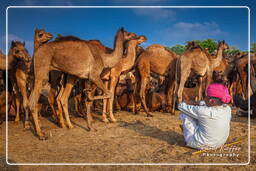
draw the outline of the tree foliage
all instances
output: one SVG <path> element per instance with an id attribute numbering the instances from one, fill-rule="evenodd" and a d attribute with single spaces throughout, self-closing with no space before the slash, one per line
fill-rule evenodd
<path id="1" fill-rule="evenodd" d="M 206 47 L 209 51 L 209 53 L 211 53 L 215 50 L 217 49 L 218 43 L 217 44 L 216 40 L 212 39 L 208 39 L 204 40 L 192 40 L 197 44 L 201 46 L 201 47 L 206 49 Z M 188 43 L 187 41 L 186 43 Z"/>
<path id="2" fill-rule="evenodd" d="M 179 54 L 179 55 L 185 52 L 186 48 L 186 46 L 182 45 L 178 45 L 180 44 L 173 46 L 169 48 L 167 47 L 169 49 L 177 54 Z"/>
<path id="3" fill-rule="evenodd" d="M 256 43 L 252 43 L 251 46 L 251 51 L 256 52 Z"/>
<path id="4" fill-rule="evenodd" d="M 238 53 L 242 53 L 242 51 L 235 47 L 230 47 L 230 48 L 226 50 L 223 52 L 224 56 L 230 58 L 228 57 L 232 57 L 238 54 Z"/>

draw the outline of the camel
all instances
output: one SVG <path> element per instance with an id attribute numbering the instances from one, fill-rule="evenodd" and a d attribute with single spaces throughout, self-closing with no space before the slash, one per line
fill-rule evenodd
<path id="1" fill-rule="evenodd" d="M 184 87 L 185 82 L 187 79 L 191 71 L 195 72 L 196 74 L 200 76 L 199 78 L 198 99 L 201 100 L 202 94 L 202 88 L 203 76 L 206 76 L 207 81 L 206 82 L 206 87 L 211 82 L 211 78 L 213 70 L 213 68 L 215 68 L 220 65 L 221 62 L 223 57 L 223 51 L 228 48 L 229 48 L 225 41 L 220 41 L 218 44 L 218 49 L 217 56 L 213 57 L 207 52 L 203 49 L 199 47 L 191 48 L 185 51 L 180 57 L 177 61 L 176 66 L 176 73 L 175 75 L 176 79 L 175 83 L 175 87 L 172 112 L 174 115 L 176 100 L 177 99 L 179 104 L 182 100 L 182 95 Z"/>
<path id="2" fill-rule="evenodd" d="M 69 128 L 73 128 L 72 124 L 67 120 L 69 120 L 68 107 L 68 99 L 70 95 L 72 89 L 77 79 L 78 78 L 71 75 L 68 75 L 67 77 L 67 81 L 65 89 L 63 86 L 60 91 L 60 92 L 57 97 L 58 111 L 60 119 L 60 124 L 64 126 L 64 122 L 61 122 L 62 114 L 62 108 L 63 110 L 67 121 L 67 125 Z M 110 50 L 112 49 L 108 48 L 101 44 L 101 42 L 97 40 L 91 40 L 87 41 L 84 41 L 95 48 L 95 50 L 102 54 L 111 54 L 113 55 L 113 57 L 120 55 L 121 54 L 115 54 L 115 50 Z M 124 32 L 125 33 L 124 36 L 123 43 L 124 45 L 125 41 L 129 40 L 135 37 L 136 36 L 134 33 Z M 87 113 L 87 119 L 88 130 L 95 129 L 91 127 L 91 122 L 90 118 L 92 118 L 91 115 L 92 114 Z M 90 91 L 87 91 L 87 95 L 92 98 L 94 99 L 96 99 L 92 97 L 96 88 L 95 86 L 94 86 L 90 88 Z M 86 111 L 88 112 L 91 107 L 90 105 L 92 104 L 92 99 L 87 99 L 86 105 L 89 109 Z M 78 40 L 78 38 L 76 38 L 68 36 L 68 39 L 73 39 Z M 103 56 L 104 60 L 108 60 L 106 56 L 104 55 Z M 116 36 L 116 41 L 114 42 L 118 41 L 118 39 Z M 122 52 L 124 51 L 122 46 Z M 67 38 L 63 37 L 64 40 Z"/>
<path id="3" fill-rule="evenodd" d="M 241 83 L 243 97 L 244 99 L 248 99 L 248 89 L 250 86 L 248 84 L 248 67 L 247 69 L 248 63 L 248 54 L 244 54 L 235 60 L 235 66 L 237 70 L 238 75 L 240 79 Z M 250 64 L 252 65 L 256 63 L 256 57 L 255 53 L 250 53 Z"/>
<path id="4" fill-rule="evenodd" d="M 104 94 L 101 96 L 96 96 L 92 99 L 99 99 L 110 98 L 111 94 L 105 87 L 102 81 L 100 76 L 104 68 L 110 68 L 116 65 L 122 57 L 124 48 L 123 45 L 124 41 L 129 37 L 134 36 L 122 28 L 117 31 L 115 42 L 114 51 L 111 53 L 102 52 L 96 45 L 93 45 L 85 41 L 81 40 L 54 41 L 43 45 L 38 48 L 34 55 L 34 73 L 35 75 L 34 88 L 31 93 L 29 100 L 29 106 L 31 111 L 35 126 L 36 132 L 40 139 L 42 140 L 46 138 L 43 133 L 38 123 L 38 116 L 37 111 L 35 107 L 38 101 L 39 97 L 42 87 L 47 83 L 49 71 L 54 70 L 58 70 L 69 74 L 82 79 L 88 79 L 94 83 L 98 88 L 102 89 Z M 62 94 L 65 100 L 61 100 L 64 112 L 68 127 L 71 128 L 73 127 L 70 121 L 68 113 L 68 97 L 73 86 L 74 82 L 71 84 L 65 86 L 71 88 L 67 90 L 67 94 Z"/>
<path id="5" fill-rule="evenodd" d="M 139 95 L 141 99 L 142 105 L 147 115 L 148 116 L 152 116 L 154 115 L 150 114 L 148 108 L 146 104 L 146 95 L 145 93 L 146 87 L 149 81 L 151 71 L 152 72 L 158 74 L 162 76 L 166 76 L 170 79 L 168 79 L 167 94 L 167 105 L 171 107 L 171 95 L 173 88 L 174 76 L 174 72 L 169 71 L 175 67 L 175 62 L 177 58 L 177 55 L 173 52 L 167 49 L 163 46 L 158 44 L 154 44 L 148 47 L 147 47 L 145 51 L 141 53 L 141 54 L 138 58 L 136 66 L 139 74 L 140 76 L 140 84 Z M 135 91 L 137 91 L 137 88 L 135 88 Z"/>
<path id="6" fill-rule="evenodd" d="M 124 56 L 115 66 L 111 68 L 109 75 L 108 75 L 102 79 L 105 80 L 105 86 L 108 88 L 112 95 L 111 95 L 110 99 L 104 99 L 103 102 L 103 110 L 102 119 L 104 122 L 108 122 L 107 115 L 106 117 L 107 109 L 107 103 L 109 106 L 109 112 L 110 119 L 112 122 L 116 122 L 116 119 L 114 118 L 113 111 L 113 106 L 115 91 L 118 80 L 121 74 L 121 73 L 128 72 L 131 70 L 134 65 L 136 58 L 136 47 L 143 42 L 147 41 L 145 36 L 138 36 L 138 38 L 131 40 L 128 43 L 127 52 Z"/>
<path id="7" fill-rule="evenodd" d="M 28 117 L 28 97 L 27 90 L 29 85 L 28 85 L 30 81 L 29 76 L 30 78 L 32 74 L 29 74 L 31 67 L 31 62 L 27 62 L 23 60 L 19 60 L 17 64 L 14 72 L 15 72 L 15 81 L 17 89 L 18 94 L 21 94 L 22 97 L 23 107 L 25 111 L 25 119 L 24 128 L 27 129 L 31 126 L 29 126 Z M 43 44 L 47 42 L 52 39 L 53 36 L 49 33 L 42 29 L 35 29 L 34 40 L 34 52 Z M 16 96 L 16 115 L 15 120 L 17 123 L 20 119 L 20 115 L 19 113 L 20 107 L 20 103 L 18 98 Z"/>

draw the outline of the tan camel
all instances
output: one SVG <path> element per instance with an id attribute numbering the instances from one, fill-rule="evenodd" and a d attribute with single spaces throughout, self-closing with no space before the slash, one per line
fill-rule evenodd
<path id="1" fill-rule="evenodd" d="M 61 89 L 59 94 L 57 98 L 57 102 L 59 111 L 59 116 L 62 117 L 62 110 L 63 108 L 66 118 L 69 117 L 68 110 L 68 98 L 70 95 L 72 88 L 73 87 L 75 82 L 77 79 L 76 77 L 69 75 L 68 74 L 67 80 L 66 87 Z M 97 51 L 103 54 L 106 53 L 110 53 L 114 55 L 112 56 L 114 56 L 118 55 L 113 52 L 116 50 L 111 50 L 110 48 L 107 48 L 98 41 L 96 40 L 92 40 L 88 41 L 85 42 L 87 42 L 91 45 L 95 46 Z M 96 99 L 91 96 L 93 95 L 96 88 L 95 86 L 90 88 L 90 91 L 87 91 L 87 95 L 91 97 L 87 103 L 86 101 L 86 106 L 88 107 L 87 112 L 90 110 L 92 102 L 91 103 L 92 99 Z M 134 33 L 130 33 L 126 32 L 125 31 L 123 45 L 124 43 L 124 41 L 130 40 L 136 36 Z M 88 128 L 89 130 L 94 129 L 91 125 L 91 113 L 87 113 L 87 120 Z M 70 124 L 68 124 L 68 127 L 70 128 L 74 127 Z M 109 60 L 105 57 L 103 57 L 103 60 Z M 116 45 L 115 48 L 116 49 Z"/>
<path id="2" fill-rule="evenodd" d="M 23 60 L 19 60 L 15 68 L 15 81 L 17 89 L 17 91 L 16 92 L 22 96 L 22 102 L 25 112 L 25 119 L 24 128 L 28 129 L 30 126 L 29 127 L 28 116 L 28 97 L 27 90 L 29 85 L 28 84 L 30 81 L 29 76 L 30 78 L 32 74 L 29 74 L 31 67 L 31 62 L 27 62 Z M 49 41 L 53 36 L 49 33 L 42 29 L 35 29 L 34 40 L 34 52 L 43 44 Z M 19 115 L 20 107 L 20 101 L 17 97 L 16 99 L 16 115 L 15 120 L 17 123 L 20 119 L 20 113 Z"/>
<path id="3" fill-rule="evenodd" d="M 177 61 L 176 68 L 176 74 L 175 89 L 173 99 L 174 97 L 173 104 L 172 113 L 174 114 L 175 110 L 175 106 L 176 100 L 177 99 L 179 104 L 182 100 L 182 95 L 184 87 L 184 85 L 191 71 L 195 72 L 196 74 L 200 76 L 199 78 L 198 99 L 200 100 L 202 96 L 202 86 L 203 76 L 206 76 L 207 81 L 206 82 L 206 86 L 210 83 L 213 69 L 220 65 L 221 62 L 223 57 L 223 50 L 229 48 L 225 41 L 222 41 L 218 43 L 218 49 L 217 56 L 215 57 L 210 56 L 208 52 L 207 52 L 203 49 L 199 47 L 191 48 L 185 51 L 180 57 Z"/>
<path id="4" fill-rule="evenodd" d="M 108 122 L 107 115 L 106 117 L 107 109 L 107 104 L 108 106 L 110 119 L 112 122 L 116 122 L 116 119 L 114 118 L 113 111 L 113 104 L 115 95 L 115 91 L 117 83 L 122 72 L 129 72 L 133 67 L 135 63 L 136 56 L 136 47 L 143 42 L 147 41 L 145 36 L 138 36 L 137 38 L 129 41 L 128 43 L 127 52 L 121 60 L 112 68 L 111 67 L 110 73 L 103 78 L 105 85 L 109 90 L 111 93 L 111 98 L 109 99 L 104 99 L 103 102 L 103 110 L 102 119 L 104 122 Z"/>
<path id="5" fill-rule="evenodd" d="M 35 84 L 29 99 L 29 105 L 32 112 L 33 119 L 35 124 L 36 132 L 40 139 L 44 139 L 45 137 L 38 123 L 38 115 L 35 107 L 38 101 L 39 95 L 41 91 L 43 85 L 47 83 L 48 78 L 48 74 L 50 70 L 58 70 L 83 79 L 88 79 L 92 81 L 98 87 L 103 90 L 104 96 L 95 96 L 94 99 L 99 99 L 110 98 L 111 94 L 105 87 L 100 77 L 100 75 L 104 68 L 110 68 L 116 65 L 122 57 L 123 53 L 123 44 L 127 36 L 131 35 L 123 29 L 119 29 L 116 35 L 114 52 L 110 53 L 102 53 L 97 46 L 91 44 L 85 41 L 81 40 L 58 41 L 54 41 L 43 45 L 35 52 L 34 57 Z M 73 127 L 70 121 L 68 113 L 68 96 L 64 96 L 65 100 L 62 104 L 64 111 L 65 117 L 69 128 Z M 71 93 L 68 89 L 68 95 Z"/>
<path id="6" fill-rule="evenodd" d="M 163 46 L 161 45 L 155 44 L 150 46 L 143 52 L 142 52 L 138 59 L 137 66 L 138 71 L 140 76 L 140 88 L 139 93 L 141 100 L 142 104 L 147 115 L 148 116 L 153 116 L 153 115 L 149 113 L 148 106 L 147 108 L 145 97 L 146 99 L 146 87 L 149 82 L 151 72 L 164 76 L 168 77 L 167 96 L 167 102 L 168 106 L 171 106 L 171 94 L 173 90 L 174 77 L 174 72 L 169 71 L 175 67 L 175 62 L 177 58 L 177 55 L 173 52 L 167 49 Z"/>

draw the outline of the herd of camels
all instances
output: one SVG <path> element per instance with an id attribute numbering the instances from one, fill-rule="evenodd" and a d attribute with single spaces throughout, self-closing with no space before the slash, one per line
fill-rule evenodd
<path id="1" fill-rule="evenodd" d="M 82 40 L 73 36 L 68 36 L 58 37 L 52 41 L 53 35 L 42 29 L 36 29 L 34 37 L 34 50 L 32 58 L 25 47 L 25 43 L 17 41 L 12 41 L 7 58 L 1 51 L 0 62 L 0 68 L 2 73 L 8 70 L 8 80 L 5 80 L 5 76 L 2 76 L 1 92 L 8 91 L 9 95 L 14 93 L 14 98 L 8 98 L 14 101 L 16 108 L 16 113 L 15 122 L 20 120 L 20 104 L 21 100 L 24 113 L 24 128 L 30 128 L 30 112 L 32 117 L 34 127 L 38 136 L 42 141 L 46 137 L 41 129 L 38 116 L 40 109 L 38 103 L 43 88 L 48 84 L 51 86 L 48 94 L 48 101 L 52 111 L 53 117 L 58 123 L 60 127 L 74 128 L 69 117 L 69 97 L 75 89 L 79 90 L 76 103 L 83 103 L 86 115 L 88 128 L 90 130 L 96 130 L 92 125 L 93 118 L 91 114 L 94 100 L 103 99 L 102 114 L 102 122 L 117 122 L 113 112 L 116 104 L 121 96 L 117 91 L 120 79 L 124 75 L 129 76 L 125 90 L 132 105 L 132 111 L 137 114 L 138 110 L 137 106 L 140 102 L 147 116 L 151 117 L 154 106 L 160 106 L 162 111 L 169 112 L 174 114 L 175 110 L 175 105 L 184 99 L 190 99 L 192 94 L 196 94 L 196 99 L 200 100 L 204 94 L 204 90 L 207 85 L 213 81 L 228 81 L 230 92 L 236 94 L 241 93 L 246 100 L 248 89 L 248 71 L 246 70 L 248 63 L 248 54 L 236 54 L 233 60 L 225 58 L 223 54 L 224 50 L 230 47 L 223 41 L 219 41 L 216 54 L 211 54 L 205 49 L 193 42 L 188 43 L 186 51 L 182 55 L 178 55 L 164 46 L 158 44 L 154 44 L 144 49 L 139 45 L 148 39 L 144 36 L 129 32 L 121 28 L 116 32 L 113 49 L 106 47 L 98 40 Z M 196 84 L 196 92 L 190 92 L 186 85 L 192 84 L 193 80 Z M 152 83 L 153 77 L 158 79 L 158 83 L 154 86 Z M 153 86 L 154 91 L 150 98 L 148 95 Z M 251 52 L 251 60 L 255 60 L 255 54 Z M 6 84 L 8 84 L 8 90 L 4 89 Z M 152 100 L 149 106 L 148 99 Z M 5 102 L 6 105 L 11 102 Z"/>

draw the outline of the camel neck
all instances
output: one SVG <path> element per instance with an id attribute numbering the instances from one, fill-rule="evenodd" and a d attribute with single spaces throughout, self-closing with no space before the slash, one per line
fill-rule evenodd
<path id="1" fill-rule="evenodd" d="M 124 46 L 123 48 L 124 37 L 123 32 L 120 30 L 119 30 L 116 35 L 114 47 L 114 51 L 110 54 L 108 54 L 104 53 L 102 56 L 103 61 L 104 65 L 104 67 L 108 67 L 111 68 L 115 66 L 122 58 L 123 54 L 123 52 Z"/>
<path id="2" fill-rule="evenodd" d="M 15 61 L 15 57 L 14 56 L 10 54 L 10 51 L 8 54 L 8 70 L 10 70 L 12 68 L 13 64 Z"/>
<path id="3" fill-rule="evenodd" d="M 136 48 L 137 44 L 134 42 L 132 41 L 134 40 L 130 40 L 128 43 L 127 54 L 125 56 L 124 61 L 126 61 L 122 63 L 124 63 L 126 67 L 125 66 L 124 70 L 128 70 L 129 69 L 134 65 L 136 57 Z"/>
<path id="4" fill-rule="evenodd" d="M 123 47 L 124 37 L 122 31 L 118 31 L 118 33 L 117 33 L 114 45 L 114 51 L 112 52 L 113 58 L 115 58 L 119 60 L 121 57 L 122 59 L 123 51 Z"/>
<path id="5" fill-rule="evenodd" d="M 39 47 L 40 46 L 38 42 L 36 41 L 34 41 L 34 52 L 32 53 L 36 53 L 35 52 Z"/>
<path id="6" fill-rule="evenodd" d="M 211 60 L 212 64 L 212 68 L 215 68 L 220 65 L 221 61 L 222 61 L 223 53 L 223 49 L 220 47 L 218 50 L 216 58 L 215 58 Z"/>

